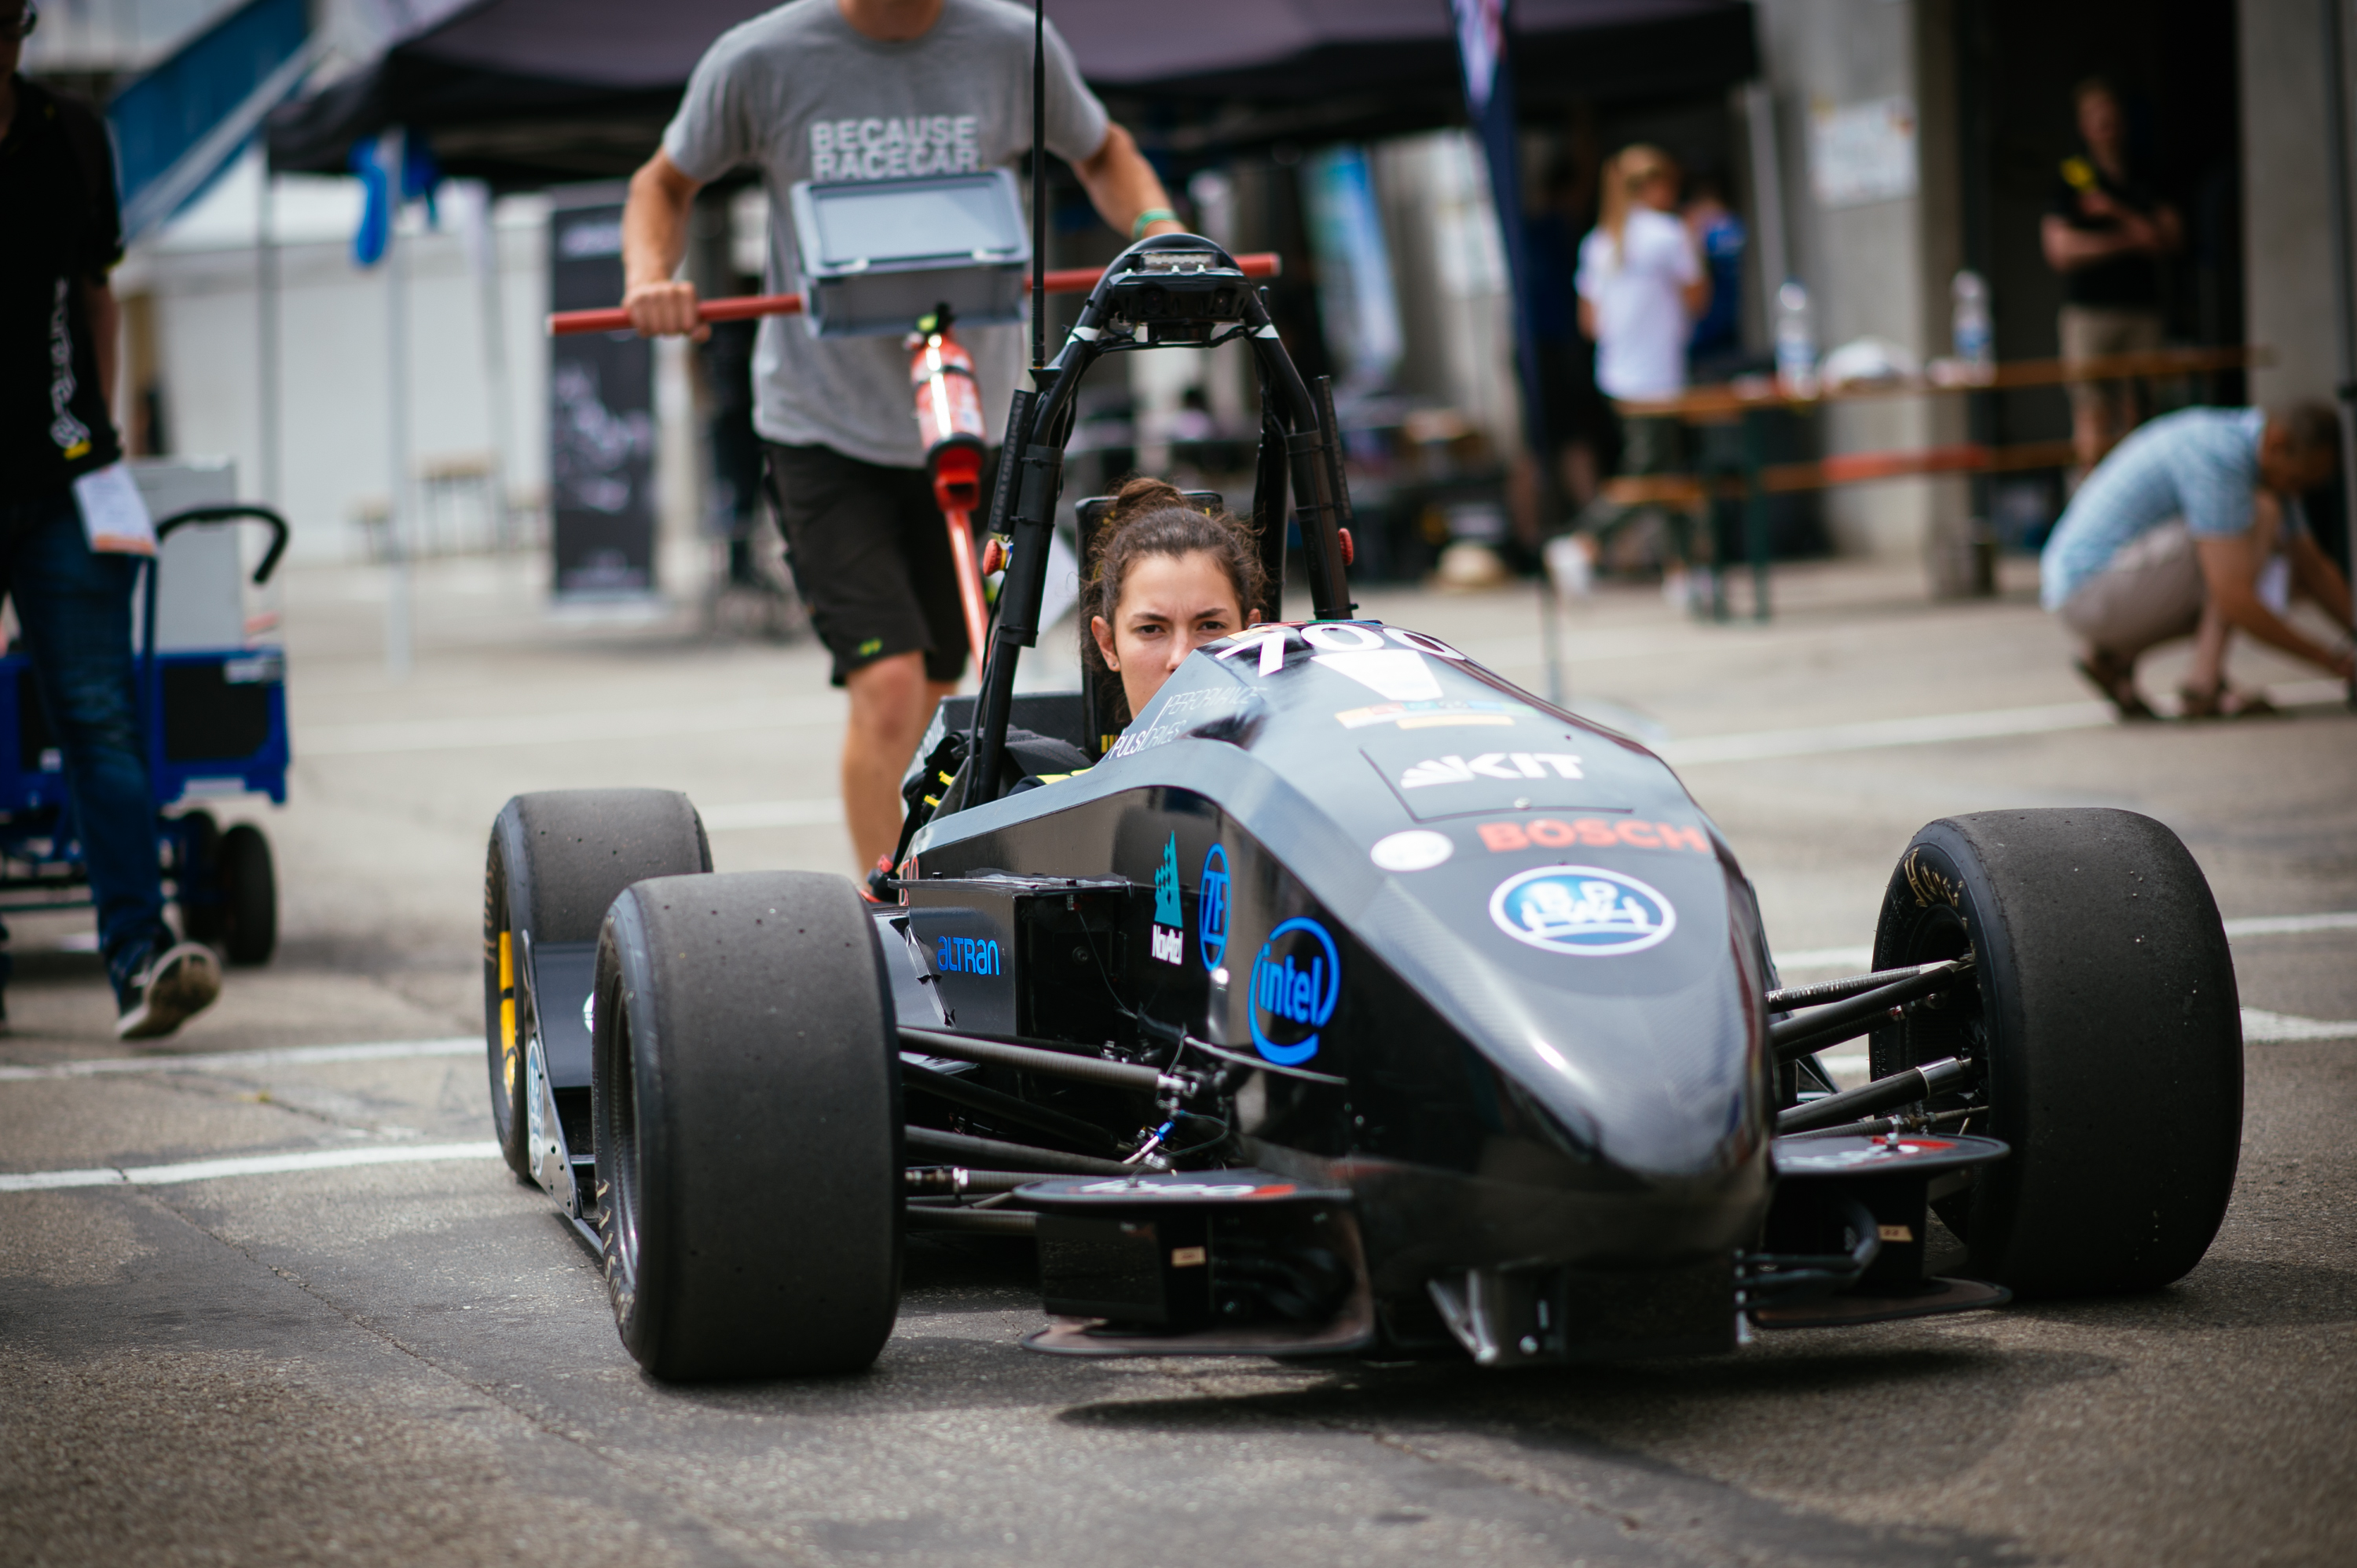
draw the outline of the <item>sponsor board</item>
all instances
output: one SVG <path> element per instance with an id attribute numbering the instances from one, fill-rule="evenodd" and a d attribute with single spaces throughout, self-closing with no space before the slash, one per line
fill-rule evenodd
<path id="1" fill-rule="evenodd" d="M 1141 1200 L 1270 1198 L 1290 1196 L 1298 1190 L 1295 1183 L 1138 1182 L 1126 1178 L 1111 1178 L 1071 1188 L 1072 1193 L 1092 1196 L 1114 1196 Z"/>
<path id="2" fill-rule="evenodd" d="M 1587 817 L 1566 820 L 1549 818 L 1501 820 L 1479 824 L 1477 831 L 1485 846 L 1493 854 L 1537 848 L 1600 847 L 1622 846 L 1656 851 L 1684 851 L 1706 854 L 1712 853 L 1709 839 L 1699 825 L 1682 825 L 1637 820 Z"/>
<path id="3" fill-rule="evenodd" d="M 1340 996 L 1340 967 L 1338 946 L 1321 923 L 1309 917 L 1295 917 L 1277 925 L 1259 949 L 1252 969 L 1249 1002 L 1250 1031 L 1254 1047 L 1266 1060 L 1281 1065 L 1297 1065 L 1313 1058 L 1320 1047 L 1322 1031 L 1331 1021 Z"/>
<path id="4" fill-rule="evenodd" d="M 1202 961 L 1207 971 L 1217 970 L 1223 961 L 1227 933 L 1230 879 L 1227 858 L 1223 846 L 1215 843 L 1207 854 L 1201 871 L 1199 902 L 1198 937 Z"/>
<path id="5" fill-rule="evenodd" d="M 1401 789 L 1413 789 L 1473 781 L 1482 778 L 1510 781 L 1554 778 L 1575 780 L 1583 779 L 1580 757 L 1573 754 L 1519 752 L 1488 752 L 1468 757 L 1455 754 L 1417 762 L 1405 769 L 1399 779 Z"/>
<path id="6" fill-rule="evenodd" d="M 1676 927 L 1676 912 L 1667 897 L 1647 884 L 1617 872 L 1590 866 L 1544 866 L 1517 874 L 1499 885 L 1488 901 L 1491 918 L 1501 930 L 1517 940 L 1550 952 L 1586 957 L 1616 956 L 1647 950 L 1667 940 Z"/>
<path id="7" fill-rule="evenodd" d="M 995 940 L 949 936 L 936 939 L 933 957 L 937 972 L 997 976 L 1003 973 L 1000 946 Z"/>
<path id="8" fill-rule="evenodd" d="M 1446 699 L 1406 703 L 1386 703 L 1336 712 L 1335 717 L 1345 728 L 1355 729 L 1388 724 L 1403 730 L 1448 727 L 1511 726 L 1531 711 L 1520 704 L 1480 700 Z"/>

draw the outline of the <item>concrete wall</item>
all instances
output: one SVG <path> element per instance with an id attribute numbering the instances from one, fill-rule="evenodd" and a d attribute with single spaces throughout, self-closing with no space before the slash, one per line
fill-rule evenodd
<path id="1" fill-rule="evenodd" d="M 1960 251 L 1949 0 L 1759 0 L 1756 12 L 1766 75 L 1774 99 L 1791 265 L 1810 291 L 1820 352 L 1867 334 L 1890 339 L 1923 360 L 1949 349 L 1948 283 Z M 1915 194 L 1845 206 L 1823 205 L 1813 188 L 1809 141 L 1813 113 L 1895 95 L 1910 97 L 1918 112 L 1917 178 Z M 1953 479 L 1895 481 L 1839 489 L 1826 494 L 1826 522 L 1841 552 L 1908 559 L 1921 554 L 1938 525 L 1962 521 L 1964 488 Z M 1825 450 L 1908 449 L 1963 439 L 1961 399 L 1867 399 L 1831 406 L 1822 419 Z"/>
<path id="2" fill-rule="evenodd" d="M 2319 0 L 2240 0 L 2238 11 L 2242 97 L 2247 331 L 2251 342 L 2273 348 L 2276 363 L 2252 374 L 2251 392 L 2255 402 L 2330 397 L 2337 373 L 2324 135 L 2327 69 L 2322 58 Z M 2344 35 L 2357 29 L 2357 8 L 2342 0 Z"/>

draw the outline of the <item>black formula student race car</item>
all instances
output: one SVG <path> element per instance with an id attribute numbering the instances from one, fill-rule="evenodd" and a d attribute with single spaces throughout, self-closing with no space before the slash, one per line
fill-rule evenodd
<path id="1" fill-rule="evenodd" d="M 1013 543 L 979 694 L 944 703 L 909 782 L 910 827 L 881 904 L 844 876 L 716 872 L 688 799 L 656 789 L 520 795 L 492 829 L 486 890 L 485 993 L 493 1121 L 507 1155 L 598 1249 L 627 1348 L 660 1378 L 741 1378 L 863 1369 L 891 1334 L 908 1232 L 1032 1238 L 1045 1306 L 1030 1348 L 1064 1355 L 1461 1356 L 1494 1367 L 1733 1349 L 1759 1330 L 1845 1325 L 2167 1283 L 2199 1261 L 2219 1224 L 2237 1164 L 2243 1068 L 2235 983 L 2214 901 L 2192 858 L 2161 824 L 2115 810 L 2006 811 L 1932 822 L 1901 855 L 1875 922 L 1874 973 L 1801 989 L 1781 988 L 1738 857 L 1668 767 L 1636 742 L 1537 700 L 1435 637 L 1356 617 L 1345 585 L 1349 512 L 1328 390 L 1303 383 L 1232 260 L 1206 240 L 1169 235 L 1132 246 L 1099 283 L 1037 393 L 1018 394 L 991 523 Z M 1110 691 L 1016 697 L 1015 661 L 1035 638 L 1075 389 L 1103 355 L 1248 339 L 1266 410 L 1254 516 L 1280 594 L 1290 490 L 1312 608 L 1198 650 L 1125 728 Z M 1867 1036 L 1872 1081 L 1836 1092 L 1816 1053 Z M 1967 1248 L 1956 1278 L 1926 1273 L 1932 1214 Z"/>

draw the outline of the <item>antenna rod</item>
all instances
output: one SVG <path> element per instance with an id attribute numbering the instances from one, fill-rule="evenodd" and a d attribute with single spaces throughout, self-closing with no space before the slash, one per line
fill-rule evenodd
<path id="1" fill-rule="evenodd" d="M 1035 54 L 1032 84 L 1033 131 L 1031 179 L 1033 242 L 1032 333 L 1032 368 L 1036 376 L 1046 365 L 1045 294 L 1046 226 L 1044 166 L 1046 118 L 1044 98 L 1044 0 L 1035 0 Z"/>

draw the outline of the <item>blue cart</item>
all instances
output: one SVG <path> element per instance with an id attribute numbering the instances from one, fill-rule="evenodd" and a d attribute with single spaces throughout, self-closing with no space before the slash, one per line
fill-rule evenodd
<path id="1" fill-rule="evenodd" d="M 193 508 L 157 523 L 158 557 L 148 568 L 137 685 L 167 896 L 178 906 L 184 937 L 215 944 L 233 964 L 259 964 L 269 959 L 277 937 L 274 875 L 268 841 L 257 827 L 241 823 L 223 832 L 209 811 L 181 805 L 189 800 L 253 792 L 284 805 L 290 751 L 284 684 L 285 651 L 277 646 L 156 650 L 156 591 L 163 540 L 183 526 L 252 521 L 271 528 L 273 539 L 251 581 L 267 582 L 287 544 L 288 525 L 269 508 L 240 504 Z M 87 875 L 58 749 L 37 695 L 29 659 L 13 652 L 0 658 L 0 914 L 85 908 L 91 903 Z"/>

